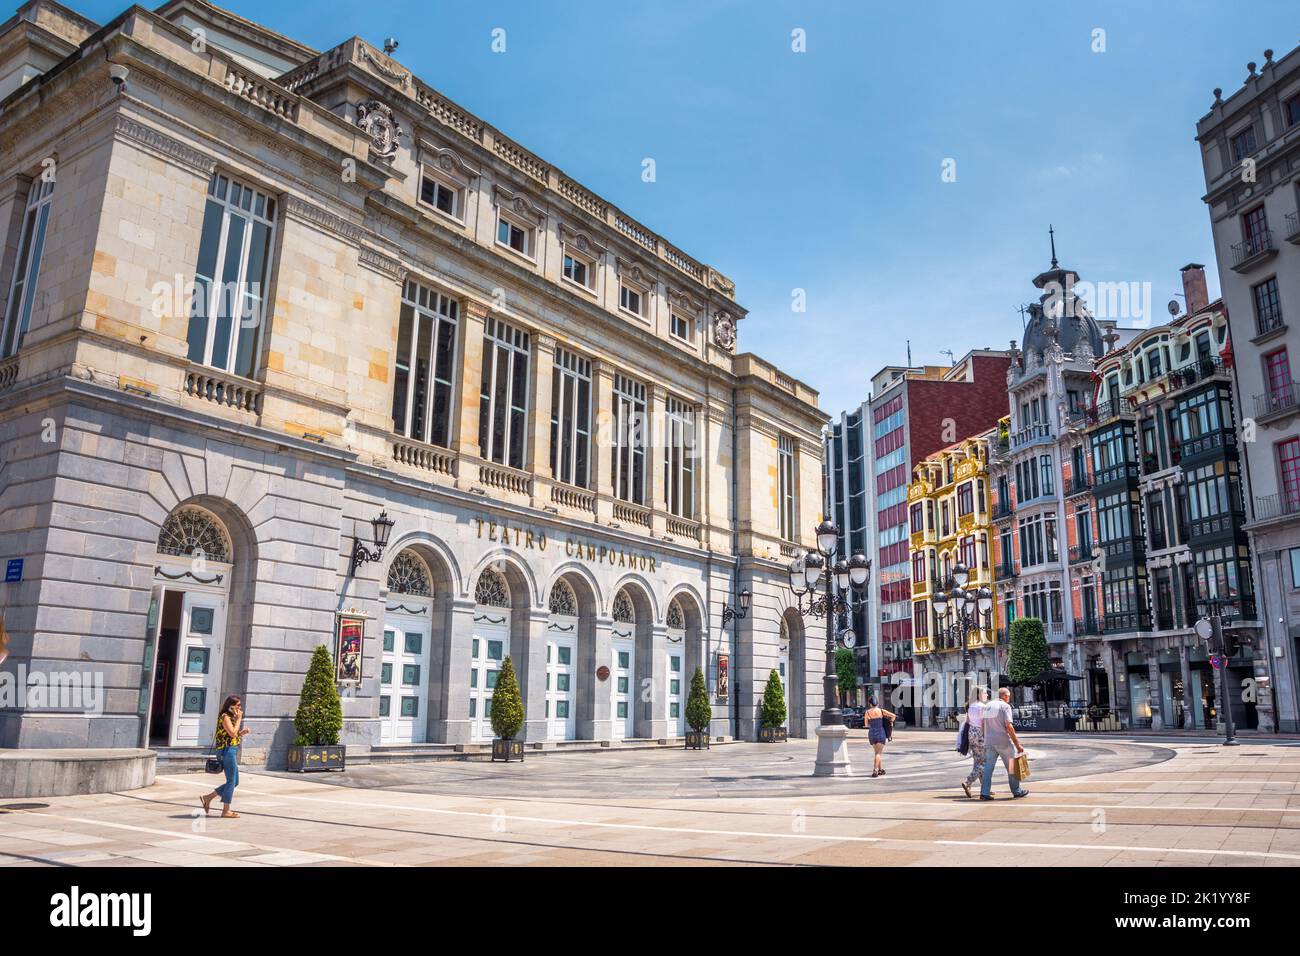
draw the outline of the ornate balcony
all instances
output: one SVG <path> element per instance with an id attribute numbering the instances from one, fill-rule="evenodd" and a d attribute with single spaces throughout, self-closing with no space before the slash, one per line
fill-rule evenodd
<path id="1" fill-rule="evenodd" d="M 1285 214 L 1284 218 L 1286 224 L 1284 232 L 1284 237 L 1288 242 L 1300 244 L 1300 211 L 1297 211 Z"/>
<path id="2" fill-rule="evenodd" d="M 393 441 L 393 459 L 400 464 L 433 473 L 454 477 L 455 473 L 456 454 L 445 448 L 399 438 Z"/>
<path id="3" fill-rule="evenodd" d="M 1294 492 L 1257 497 L 1255 501 L 1256 505 L 1256 519 L 1262 521 L 1300 515 L 1300 495 Z"/>

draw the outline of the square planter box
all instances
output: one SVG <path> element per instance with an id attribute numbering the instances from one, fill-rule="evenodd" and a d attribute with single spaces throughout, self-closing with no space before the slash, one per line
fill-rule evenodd
<path id="1" fill-rule="evenodd" d="M 345 770 L 345 755 L 346 747 L 342 745 L 328 745 L 326 746 L 291 746 L 288 750 L 287 762 L 289 771 L 304 772 L 312 772 L 336 770 L 341 771 Z"/>
<path id="2" fill-rule="evenodd" d="M 759 742 L 788 742 L 788 730 L 784 727 L 761 727 L 759 733 Z"/>
<path id="3" fill-rule="evenodd" d="M 492 762 L 500 759 L 508 762 L 514 759 L 521 761 L 524 759 L 524 744 L 523 740 L 494 738 L 492 742 Z"/>
<path id="4" fill-rule="evenodd" d="M 707 731 L 700 732 L 689 730 L 685 734 L 685 749 L 711 749 L 710 744 L 710 737 Z"/>

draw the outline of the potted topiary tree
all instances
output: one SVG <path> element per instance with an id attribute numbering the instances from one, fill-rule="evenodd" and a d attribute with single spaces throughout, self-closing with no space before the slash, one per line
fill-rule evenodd
<path id="1" fill-rule="evenodd" d="M 301 772 L 345 769 L 345 747 L 338 743 L 343 724 L 342 708 L 334 678 L 334 669 L 329 650 L 323 644 L 315 649 L 304 682 L 294 723 L 296 734 L 294 744 L 288 750 L 288 770 Z"/>
<path id="2" fill-rule="evenodd" d="M 777 670 L 771 669 L 766 685 L 761 708 L 761 722 L 759 737 L 760 742 L 784 742 L 788 740 L 788 731 L 784 725 L 787 715 L 787 711 L 783 686 Z"/>
<path id="3" fill-rule="evenodd" d="M 685 734 L 685 749 L 708 749 L 710 745 L 709 725 L 712 719 L 712 707 L 709 701 L 707 686 L 702 669 L 698 666 L 693 673 L 686 711 L 686 721 L 690 729 Z"/>
<path id="4" fill-rule="evenodd" d="M 491 723 L 495 736 L 492 746 L 492 760 L 503 759 L 508 762 L 513 758 L 524 760 L 523 741 L 515 739 L 515 735 L 522 729 L 524 721 L 524 709 L 511 657 L 507 656 L 503 662 L 491 701 Z"/>

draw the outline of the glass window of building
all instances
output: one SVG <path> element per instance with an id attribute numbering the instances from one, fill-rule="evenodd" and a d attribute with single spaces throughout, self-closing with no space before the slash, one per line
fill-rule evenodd
<path id="1" fill-rule="evenodd" d="M 13 262 L 13 273 L 7 311 L 0 341 L 0 357 L 8 357 L 19 350 L 28 327 L 34 304 L 53 195 L 54 181 L 39 177 L 30 184 L 17 252 Z"/>
<path id="2" fill-rule="evenodd" d="M 694 412 L 690 405 L 669 395 L 666 402 L 664 481 L 665 496 L 668 510 L 673 514 L 686 518 L 693 518 L 695 513 L 694 481 L 695 477 L 695 439 Z"/>
<path id="3" fill-rule="evenodd" d="M 613 453 L 611 457 L 611 480 L 615 495 L 623 500 L 642 505 L 646 504 L 646 428 L 646 385 L 621 374 L 615 374 L 613 390 Z"/>
<path id="4" fill-rule="evenodd" d="M 782 435 L 778 439 L 779 479 L 779 514 L 780 534 L 783 539 L 789 541 L 796 540 L 797 534 L 795 504 L 795 450 L 794 439 L 788 436 Z"/>
<path id="5" fill-rule="evenodd" d="M 552 475 L 559 481 L 585 488 L 589 486 L 590 429 L 591 409 L 591 361 L 563 348 L 556 348 L 552 379 L 551 454 Z"/>
<path id="6" fill-rule="evenodd" d="M 480 399 L 479 445 L 482 459 L 523 469 L 527 427 L 530 353 L 529 335 L 489 315 L 485 320 L 485 332 Z"/>
<path id="7" fill-rule="evenodd" d="M 396 432 L 412 439 L 446 447 L 450 444 L 451 413 L 456 364 L 455 360 L 458 314 L 458 302 L 415 282 L 405 282 L 401 304 L 395 365 L 392 413 Z"/>
<path id="8" fill-rule="evenodd" d="M 218 172 L 210 181 L 200 241 L 188 335 L 188 360 L 250 378 L 256 366 L 270 278 L 276 199 Z"/>

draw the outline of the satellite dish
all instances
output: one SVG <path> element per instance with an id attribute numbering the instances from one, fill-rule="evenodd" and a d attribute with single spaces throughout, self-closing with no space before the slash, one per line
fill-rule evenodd
<path id="1" fill-rule="evenodd" d="M 1180 311 L 1180 306 L 1177 300 L 1171 299 L 1168 303 L 1167 308 L 1171 316 L 1177 316 Z"/>

